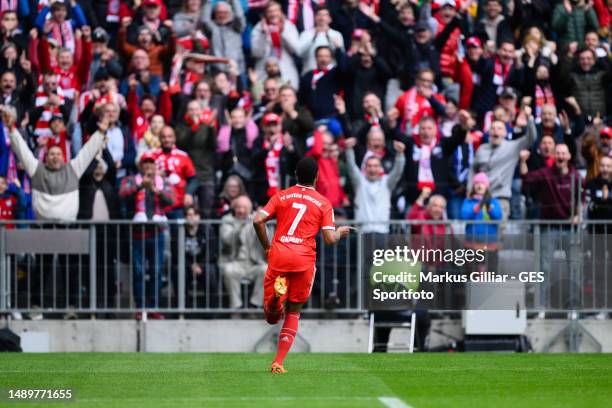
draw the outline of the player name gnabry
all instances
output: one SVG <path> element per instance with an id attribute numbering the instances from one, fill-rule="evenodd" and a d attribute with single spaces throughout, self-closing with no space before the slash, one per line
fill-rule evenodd
<path id="1" fill-rule="evenodd" d="M 303 199 L 309 201 L 313 203 L 318 207 L 322 207 L 322 203 L 318 200 L 309 195 L 305 194 L 297 193 L 290 193 L 292 194 L 282 195 L 280 197 L 280 201 L 285 200 L 293 198 L 298 198 Z"/>
<path id="2" fill-rule="evenodd" d="M 288 243 L 301 244 L 304 240 L 301 238 L 299 238 L 297 237 L 284 235 L 280 237 L 280 242 L 284 243 Z"/>

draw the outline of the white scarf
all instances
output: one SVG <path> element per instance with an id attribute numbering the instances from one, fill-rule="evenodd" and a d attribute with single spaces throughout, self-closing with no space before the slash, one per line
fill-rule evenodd
<path id="1" fill-rule="evenodd" d="M 437 143 L 435 138 L 429 145 L 423 144 L 421 145 L 419 161 L 418 180 L 419 185 L 429 185 L 434 183 L 434 179 L 433 174 L 431 167 L 431 159 L 432 151 Z"/>
<path id="2" fill-rule="evenodd" d="M 331 62 L 328 66 L 321 70 L 317 68 L 316 67 L 313 71 L 313 75 L 311 83 L 312 89 L 316 89 L 317 82 L 324 76 L 330 72 L 335 66 L 335 64 Z"/>

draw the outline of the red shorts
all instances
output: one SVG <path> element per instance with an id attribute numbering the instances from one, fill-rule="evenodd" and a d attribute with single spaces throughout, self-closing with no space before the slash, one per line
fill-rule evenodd
<path id="1" fill-rule="evenodd" d="M 303 272 L 284 272 L 272 270 L 269 266 L 266 272 L 264 280 L 264 304 L 270 304 L 275 298 L 274 284 L 277 277 L 282 276 L 286 277 L 288 289 L 286 294 L 281 297 L 280 301 L 283 302 L 286 300 L 295 303 L 305 303 L 308 299 L 310 295 L 316 271 L 314 264 L 311 268 Z"/>

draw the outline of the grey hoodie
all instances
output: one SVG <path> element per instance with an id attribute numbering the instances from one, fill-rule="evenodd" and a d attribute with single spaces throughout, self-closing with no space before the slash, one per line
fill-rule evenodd
<path id="1" fill-rule="evenodd" d="M 536 130 L 534 122 L 531 118 L 527 124 L 526 135 L 517 139 L 509 141 L 504 139 L 499 146 L 494 146 L 490 143 L 483 144 L 479 147 L 469 174 L 468 185 L 468 191 L 471 191 L 473 178 L 476 173 L 481 172 L 487 173 L 490 183 L 489 190 L 494 198 L 510 198 L 512 194 L 511 188 L 514 172 L 519 160 L 519 154 L 522 149 L 529 149 L 534 143 L 536 136 Z"/>
<path id="2" fill-rule="evenodd" d="M 364 222 L 362 232 L 368 232 L 389 233 L 389 226 L 392 192 L 402 175 L 405 164 L 405 155 L 402 153 L 396 153 L 394 164 L 389 174 L 384 175 L 377 181 L 369 181 L 356 164 L 354 150 L 347 148 L 346 155 L 349 173 L 355 192 L 355 219 L 359 222 Z"/>
<path id="3" fill-rule="evenodd" d="M 44 220 L 56 220 L 71 221 L 76 220 L 79 207 L 79 180 L 95 156 L 102 147 L 104 140 L 104 135 L 97 131 L 83 147 L 76 157 L 56 171 L 48 169 L 45 165 L 36 158 L 19 132 L 15 129 L 10 132 L 10 141 L 12 149 L 31 179 L 32 189 L 32 203 L 37 219 Z"/>

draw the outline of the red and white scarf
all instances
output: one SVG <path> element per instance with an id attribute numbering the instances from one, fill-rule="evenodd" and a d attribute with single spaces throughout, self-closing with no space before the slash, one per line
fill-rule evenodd
<path id="1" fill-rule="evenodd" d="M 365 121 L 371 125 L 371 127 L 379 127 L 380 125 L 380 119 L 378 116 L 369 114 L 370 113 L 365 113 L 364 116 Z"/>
<path id="2" fill-rule="evenodd" d="M 322 69 L 315 68 L 313 71 L 313 74 L 311 83 L 312 89 L 316 89 L 317 82 L 324 76 L 330 72 L 334 67 L 335 65 L 331 62 L 328 66 Z"/>
<path id="3" fill-rule="evenodd" d="M 283 29 L 282 25 L 276 25 L 268 24 L 268 29 L 272 46 L 272 53 L 274 57 L 280 59 L 282 54 L 282 33 Z"/>
<path id="4" fill-rule="evenodd" d="M 190 70 L 186 70 L 183 80 L 182 91 L 183 95 L 189 95 L 191 94 L 196 83 L 203 78 L 203 75 L 197 73 Z"/>
<path id="5" fill-rule="evenodd" d="M 76 46 L 74 34 L 71 22 L 67 20 L 61 23 L 56 22 L 52 20 L 52 27 L 50 37 L 56 40 L 59 45 L 68 49 L 74 54 Z"/>
<path id="6" fill-rule="evenodd" d="M 120 18 L 120 8 L 121 4 L 120 0 L 108 0 L 106 19 L 106 21 L 111 23 L 115 23 L 119 22 Z"/>
<path id="7" fill-rule="evenodd" d="M 406 126 L 409 122 L 413 134 L 418 133 L 418 124 L 421 118 L 428 116 L 434 116 L 434 111 L 429 100 L 422 95 L 418 93 L 415 86 L 406 92 L 408 92 L 405 102 L 404 110 L 401 124 L 402 130 L 406 130 Z"/>
<path id="8" fill-rule="evenodd" d="M 146 189 L 141 189 L 136 193 L 135 204 L 135 214 L 133 220 L 136 221 L 148 221 L 146 210 Z M 153 216 L 152 221 L 162 221 L 166 219 L 164 209 L 160 204 L 158 196 L 155 194 L 154 201 Z M 160 190 L 164 188 L 164 182 L 162 177 L 156 174 L 154 181 L 155 187 Z M 141 174 L 137 174 L 135 180 L 137 185 L 141 185 L 143 178 Z"/>
<path id="9" fill-rule="evenodd" d="M 549 84 L 543 87 L 536 83 L 535 88 L 535 109 L 536 117 L 538 118 L 541 116 L 542 108 L 545 104 L 550 104 L 554 105 L 555 101 L 553 93 L 551 88 Z"/>
<path id="10" fill-rule="evenodd" d="M 431 165 L 431 158 L 432 152 L 436 145 L 436 141 L 435 137 L 429 145 L 421 144 L 420 149 L 419 161 L 418 168 L 418 181 L 417 188 L 421 190 L 426 187 L 427 187 L 433 190 L 435 189 L 435 184 L 432 170 Z"/>
<path id="11" fill-rule="evenodd" d="M 182 37 L 177 40 L 177 46 L 187 51 L 193 51 L 196 47 L 204 53 L 208 52 L 210 45 L 208 39 L 202 34 L 199 31 L 195 34 L 197 38 L 193 38 L 191 34 L 187 36 Z"/>
<path id="12" fill-rule="evenodd" d="M 497 90 L 498 94 L 501 92 L 504 86 L 507 81 L 509 73 L 512 67 L 513 63 L 511 62 L 505 65 L 503 65 L 499 57 L 496 57 L 494 63 L 494 70 L 493 83 L 497 86 Z"/>
<path id="13" fill-rule="evenodd" d="M 181 83 L 181 74 L 183 67 L 184 60 L 182 56 L 178 53 L 176 53 L 173 58 L 171 64 L 169 80 L 168 84 L 170 94 L 173 95 L 182 92 Z"/>
<path id="14" fill-rule="evenodd" d="M 184 116 L 184 120 L 190 127 L 193 132 L 196 132 L 201 124 L 203 123 L 202 118 L 198 118 L 195 122 L 189 115 L 185 114 Z"/>
<path id="15" fill-rule="evenodd" d="M 0 12 L 11 11 L 17 11 L 18 6 L 17 1 L 18 0 L 1 0 L 0 3 Z"/>
<path id="16" fill-rule="evenodd" d="M 282 136 L 279 135 L 277 142 L 270 146 L 266 141 L 267 148 L 269 149 L 265 160 L 266 172 L 268 187 L 267 193 L 268 197 L 272 197 L 278 190 L 279 185 L 280 169 L 279 170 L 280 162 L 280 156 L 283 146 L 282 140 Z"/>
<path id="17" fill-rule="evenodd" d="M 40 117 L 35 125 L 35 129 L 34 134 L 38 137 L 51 136 L 51 132 L 49 128 L 49 122 L 52 117 L 56 114 L 61 114 L 60 108 L 56 106 L 52 108 L 48 107 L 44 109 Z M 36 94 L 35 105 L 37 107 L 43 106 L 48 99 L 48 95 L 43 91 L 42 85 L 40 85 L 37 90 Z M 60 105 L 64 105 L 64 95 L 62 89 L 58 87 L 57 90 L 57 95 L 60 101 Z"/>
<path id="18" fill-rule="evenodd" d="M 95 105 L 98 106 L 102 104 L 113 103 L 120 107 L 125 107 L 125 102 L 124 97 L 120 94 L 112 91 L 101 96 L 95 100 Z M 79 115 L 80 115 L 89 102 L 93 99 L 93 95 L 91 91 L 87 91 L 80 95 L 79 102 Z"/>

